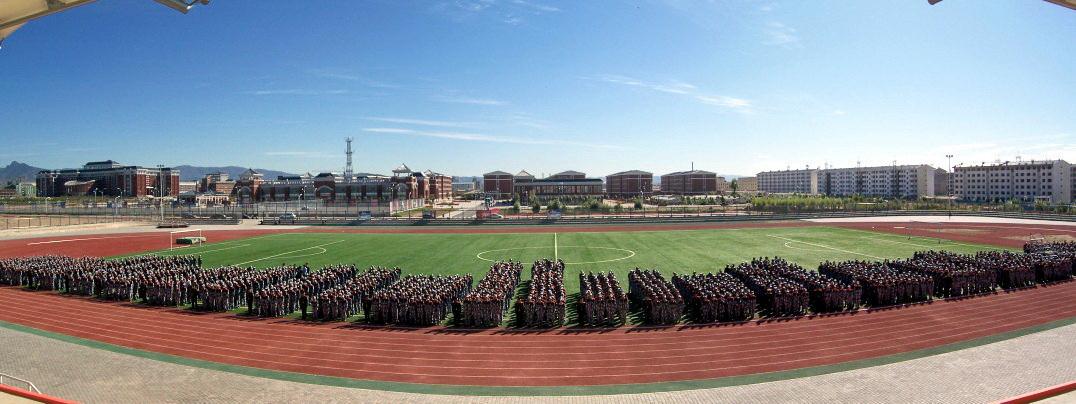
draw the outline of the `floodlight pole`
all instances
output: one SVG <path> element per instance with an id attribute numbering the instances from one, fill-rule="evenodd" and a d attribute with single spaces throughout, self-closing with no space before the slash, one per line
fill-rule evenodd
<path id="1" fill-rule="evenodd" d="M 948 176 L 947 184 L 948 208 L 948 216 L 951 221 L 952 210 L 953 194 L 952 190 L 954 186 L 953 182 L 953 173 L 954 169 L 952 165 L 951 160 L 953 156 L 951 153 L 946 155 L 948 161 L 947 163 L 950 169 Z"/>

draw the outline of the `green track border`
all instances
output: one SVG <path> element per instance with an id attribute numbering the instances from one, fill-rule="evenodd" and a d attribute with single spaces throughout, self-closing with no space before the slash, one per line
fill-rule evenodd
<path id="1" fill-rule="evenodd" d="M 38 329 L 0 320 L 0 327 L 98 349 L 175 364 L 265 378 L 302 383 L 341 387 L 409 393 L 472 396 L 580 396 L 664 392 L 716 388 L 777 381 L 821 375 L 895 363 L 932 356 L 1007 340 L 1076 323 L 1076 316 L 980 338 L 897 354 L 836 364 L 766 373 L 712 379 L 636 384 L 618 384 L 583 386 L 527 387 L 506 387 L 428 384 L 374 381 L 279 371 L 225 364 L 130 348 Z"/>

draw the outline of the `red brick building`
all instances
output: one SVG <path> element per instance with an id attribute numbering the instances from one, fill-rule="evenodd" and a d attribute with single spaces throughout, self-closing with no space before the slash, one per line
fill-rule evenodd
<path id="1" fill-rule="evenodd" d="M 662 192 L 667 194 L 696 195 L 712 194 L 717 193 L 718 188 L 717 183 L 718 182 L 716 173 L 702 170 L 687 171 L 670 173 L 662 176 L 660 187 Z"/>
<path id="2" fill-rule="evenodd" d="M 606 194 L 612 197 L 627 197 L 643 195 L 651 195 L 653 191 L 653 173 L 637 170 L 630 170 L 611 174 L 606 177 Z"/>
<path id="3" fill-rule="evenodd" d="M 38 191 L 38 196 L 49 197 L 72 195 L 90 195 L 96 193 L 101 195 L 134 197 L 151 196 L 179 196 L 179 171 L 172 168 L 151 168 L 136 166 L 125 166 L 111 160 L 87 163 L 80 169 L 43 170 L 38 173 L 36 179 Z"/>
<path id="4" fill-rule="evenodd" d="M 514 182 L 512 174 L 502 171 L 493 171 L 483 175 L 483 191 L 498 198 L 508 198 L 512 196 Z"/>

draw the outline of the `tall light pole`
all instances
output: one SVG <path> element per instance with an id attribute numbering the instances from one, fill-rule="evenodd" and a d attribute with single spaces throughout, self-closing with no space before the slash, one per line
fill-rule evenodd
<path id="1" fill-rule="evenodd" d="M 951 218 L 953 197 L 953 191 L 952 193 L 953 185 L 953 172 L 954 170 L 951 161 L 953 154 L 947 154 L 947 163 L 950 169 L 948 176 L 947 182 L 948 210 L 948 216 L 950 220 Z"/>

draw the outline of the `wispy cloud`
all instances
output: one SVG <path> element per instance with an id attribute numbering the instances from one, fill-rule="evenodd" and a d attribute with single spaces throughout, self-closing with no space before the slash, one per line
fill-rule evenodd
<path id="1" fill-rule="evenodd" d="M 372 79 L 349 71 L 334 69 L 328 69 L 320 68 L 318 69 L 308 69 L 307 73 L 316 77 L 335 80 L 339 80 L 352 82 L 356 82 L 364 86 L 378 88 L 399 88 L 399 85 L 394 84 Z"/>
<path id="2" fill-rule="evenodd" d="M 259 90 L 246 92 L 247 94 L 260 96 L 283 95 L 313 96 L 330 95 L 337 95 L 348 94 L 350 91 L 343 89 L 319 90 L 301 89 L 281 89 L 275 90 Z"/>
<path id="3" fill-rule="evenodd" d="M 393 123 L 409 125 L 414 125 L 436 127 L 465 128 L 478 126 L 473 122 L 446 121 L 434 120 L 415 119 L 409 118 L 385 117 L 364 117 L 365 120 Z"/>
<path id="4" fill-rule="evenodd" d="M 1019 157 L 1024 160 L 1059 159 L 1070 159 L 1076 156 L 1076 135 L 1063 133 L 1057 134 L 1033 136 L 1013 136 L 999 139 L 940 145 L 929 149 L 928 154 L 938 156 L 949 154 L 954 154 L 953 163 L 978 164 L 983 162 L 1004 161 L 1014 161 Z"/>
<path id="5" fill-rule="evenodd" d="M 481 18 L 495 18 L 506 24 L 513 25 L 519 25 L 525 22 L 525 17 L 542 15 L 562 11 L 559 7 L 554 6 L 535 1 L 521 0 L 455 0 L 437 3 L 430 9 L 434 12 L 445 15 L 454 20 L 459 22 Z"/>
<path id="6" fill-rule="evenodd" d="M 466 141 L 513 144 L 538 145 L 554 145 L 577 146 L 607 149 L 622 149 L 622 146 L 607 144 L 602 144 L 553 139 L 537 139 L 499 136 L 476 133 L 437 131 L 430 131 L 391 127 L 373 127 L 361 129 L 365 132 L 374 133 L 417 136 L 437 138 Z"/>
<path id="7" fill-rule="evenodd" d="M 746 99 L 722 95 L 711 94 L 701 91 L 696 85 L 677 80 L 673 80 L 662 83 L 650 82 L 622 75 L 601 75 L 594 78 L 600 81 L 645 89 L 658 92 L 689 97 L 697 102 L 720 107 L 744 113 L 752 112 L 752 102 Z"/>
<path id="8" fill-rule="evenodd" d="M 462 96 L 435 96 L 433 99 L 440 102 L 466 104 L 488 106 L 497 106 L 506 105 L 509 103 L 505 101 L 487 98 L 478 98 Z"/>
<path id="9" fill-rule="evenodd" d="M 801 40 L 795 28 L 788 26 L 780 22 L 773 21 L 766 24 L 764 31 L 765 39 L 764 44 L 789 48 L 795 48 L 802 47 Z"/>

